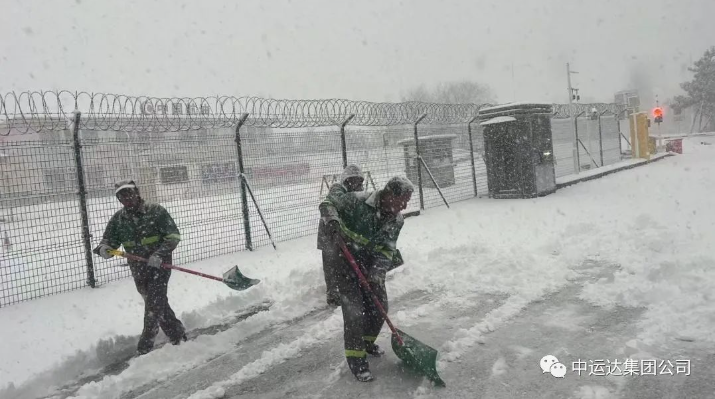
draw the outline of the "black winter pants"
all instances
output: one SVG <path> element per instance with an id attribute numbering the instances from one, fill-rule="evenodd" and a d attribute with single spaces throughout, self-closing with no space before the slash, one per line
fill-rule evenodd
<path id="1" fill-rule="evenodd" d="M 339 251 L 334 245 L 326 244 L 322 250 L 322 256 L 323 268 L 326 285 L 326 297 L 328 304 L 340 304 L 341 302 L 338 283 L 340 278 L 338 272 L 343 266 L 343 260 L 338 251 Z"/>
<path id="2" fill-rule="evenodd" d="M 366 343 L 374 343 L 384 323 L 384 319 L 375 305 L 370 294 L 362 288 L 356 275 L 342 253 L 339 253 L 340 263 L 336 265 L 336 272 L 341 300 L 342 311 L 344 320 L 344 344 L 346 358 L 366 358 Z M 375 255 L 367 251 L 357 250 L 350 250 L 353 256 L 365 272 L 370 286 L 387 312 L 388 306 L 388 299 L 385 285 L 386 261 L 381 255 Z"/>
<path id="3" fill-rule="evenodd" d="M 144 263 L 137 263 L 131 262 L 130 268 L 137 290 L 143 298 L 145 303 L 144 320 L 144 325 L 137 349 L 140 354 L 147 353 L 153 349 L 154 341 L 160 327 L 173 344 L 181 341 L 185 333 L 184 326 L 176 317 L 168 302 L 167 292 L 168 284 L 172 270 L 151 268 Z"/>

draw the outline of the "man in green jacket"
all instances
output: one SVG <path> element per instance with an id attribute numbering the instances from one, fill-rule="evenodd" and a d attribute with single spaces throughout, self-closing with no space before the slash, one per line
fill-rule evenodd
<path id="1" fill-rule="evenodd" d="M 385 284 L 385 276 L 388 271 L 402 264 L 402 258 L 396 247 L 396 243 L 405 220 L 400 212 L 405 209 L 414 190 L 412 185 L 406 178 L 394 177 L 386 185 L 384 189 L 369 193 L 349 193 L 335 187 L 320 205 L 321 215 L 326 224 L 328 235 L 335 241 L 336 236 L 342 238 L 365 275 L 371 287 L 387 312 L 388 300 Z M 363 291 L 353 270 L 341 255 L 342 267 L 336 267 L 339 277 L 339 287 L 344 323 L 344 343 L 346 359 L 351 371 L 359 381 L 372 381 L 372 377 L 366 355 L 380 356 L 384 353 L 375 342 L 385 320 L 373 302 L 369 294 Z"/>
<path id="2" fill-rule="evenodd" d="M 162 263 L 172 263 L 172 252 L 177 246 L 181 239 L 180 233 L 174 221 L 165 208 L 158 204 L 147 203 L 142 199 L 135 183 L 129 179 L 115 184 L 115 194 L 124 208 L 115 213 L 106 227 L 103 238 L 95 252 L 105 259 L 110 259 L 113 255 L 107 251 L 123 246 L 126 251 L 147 259 L 146 263 L 129 260 L 129 267 L 137 289 L 145 301 L 144 326 L 136 351 L 141 355 L 149 352 L 153 349 L 154 341 L 160 326 L 173 345 L 187 340 L 183 324 L 176 317 L 168 302 L 167 292 L 171 269 L 162 268 Z"/>
<path id="3" fill-rule="evenodd" d="M 332 242 L 327 235 L 325 223 L 321 217 L 319 224 L 317 247 L 322 253 L 323 268 L 326 285 L 326 293 L 328 306 L 340 306 L 341 302 L 338 285 L 338 277 L 335 270 L 341 267 L 342 260 L 339 255 L 340 251 Z M 350 192 L 362 191 L 364 179 L 361 169 L 357 165 L 351 164 L 346 167 L 340 177 L 340 182 L 336 183 L 331 186 L 331 191 Z"/>

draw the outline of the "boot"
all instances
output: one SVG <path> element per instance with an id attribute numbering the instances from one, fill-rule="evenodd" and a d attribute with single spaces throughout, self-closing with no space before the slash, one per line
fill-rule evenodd
<path id="1" fill-rule="evenodd" d="M 154 344 L 153 340 L 151 341 L 144 339 L 140 339 L 137 348 L 137 355 L 139 356 L 144 355 L 152 351 L 154 346 Z"/>
<path id="2" fill-rule="evenodd" d="M 179 345 L 182 341 L 185 342 L 187 341 L 187 337 L 185 333 L 178 339 L 173 339 L 170 341 L 172 344 L 173 345 Z"/>
<path id="3" fill-rule="evenodd" d="M 351 357 L 346 359 L 350 369 L 358 381 L 363 382 L 368 382 L 373 380 L 374 378 L 372 374 L 369 369 L 369 364 L 365 358 L 355 358 Z"/>
<path id="4" fill-rule="evenodd" d="M 372 342 L 366 341 L 365 340 L 366 352 L 369 354 L 375 357 L 380 357 L 384 355 L 385 351 L 378 345 Z"/>

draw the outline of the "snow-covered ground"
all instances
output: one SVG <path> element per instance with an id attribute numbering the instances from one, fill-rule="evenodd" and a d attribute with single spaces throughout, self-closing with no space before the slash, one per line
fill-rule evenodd
<path id="1" fill-rule="evenodd" d="M 204 335 L 177 347 L 169 345 L 134 360 L 124 372 L 75 386 L 72 396 L 91 398 L 114 398 L 132 390 L 147 397 L 167 397 L 167 391 L 152 392 L 148 386 L 169 390 L 169 385 L 183 385 L 178 397 L 215 397 L 237 395 L 262 378 L 269 382 L 273 372 L 303 356 L 327 367 L 327 374 L 317 380 L 295 377 L 295 381 L 309 381 L 313 394 L 330 396 L 330 389 L 340 382 L 349 389 L 375 393 L 394 383 L 406 396 L 468 396 L 484 382 L 464 380 L 462 373 L 483 353 L 521 340 L 518 359 L 541 358 L 534 348 L 549 338 L 525 322 L 535 317 L 534 306 L 545 302 L 549 324 L 575 328 L 584 316 L 575 305 L 556 301 L 559 296 L 605 312 L 624 309 L 626 328 L 614 335 L 622 346 L 663 358 L 687 342 L 700 348 L 715 345 L 715 275 L 713 251 L 715 216 L 709 203 L 715 191 L 715 144 L 715 138 L 685 139 L 685 154 L 560 190 L 556 194 L 532 200 L 498 200 L 476 199 L 453 204 L 452 209 L 435 208 L 407 221 L 399 243 L 407 264 L 394 272 L 388 284 L 394 323 L 440 350 L 439 367 L 449 389 L 440 393 L 423 383 L 389 377 L 396 360 L 389 356 L 374 369 L 378 378 L 369 389 L 351 384 L 340 355 L 341 312 L 323 309 L 324 292 L 320 260 L 313 236 L 282 243 L 276 251 L 265 247 L 251 253 L 243 252 L 193 263 L 187 266 L 218 275 L 236 263 L 246 275 L 262 279 L 261 284 L 244 292 L 235 292 L 218 283 L 179 273 L 173 275 L 168 296 L 176 312 L 191 330 L 224 324 L 252 307 L 270 306 L 270 310 L 261 311 L 221 331 Z M 93 290 L 84 289 L 26 302 L 0 309 L 0 386 L 13 385 L 0 391 L 0 398 L 28 398 L 51 394 L 60 386 L 111 362 L 120 352 L 131 350 L 141 329 L 143 302 L 128 279 Z M 496 356 L 484 378 L 506 384 L 505 376 L 514 385 L 533 377 L 506 372 L 513 359 Z M 601 386 L 567 377 L 574 397 L 611 397 L 617 390 L 605 383 Z M 508 340 L 510 328 L 520 325 L 522 335 Z M 561 350 L 574 355 L 575 348 L 564 340 Z M 603 358 L 620 356 L 615 353 L 602 353 Z M 535 362 L 534 374 L 543 377 Z M 200 371 L 210 369 L 209 378 Z"/>

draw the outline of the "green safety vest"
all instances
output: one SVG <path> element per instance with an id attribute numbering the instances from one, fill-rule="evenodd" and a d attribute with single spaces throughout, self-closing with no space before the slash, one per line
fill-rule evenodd
<path id="1" fill-rule="evenodd" d="M 404 217 L 400 214 L 394 216 L 390 215 L 383 217 L 377 206 L 382 190 L 370 193 L 364 192 L 348 192 L 342 187 L 334 185 L 325 199 L 321 204 L 321 214 L 326 222 L 330 220 L 336 220 L 340 221 L 341 230 L 351 241 L 360 246 L 383 254 L 390 261 L 399 253 L 396 248 L 396 243 L 404 223 Z"/>
<path id="2" fill-rule="evenodd" d="M 139 256 L 146 257 L 156 254 L 162 257 L 168 256 L 176 247 L 182 238 L 174 221 L 166 209 L 160 205 L 153 204 L 143 204 L 139 210 L 131 212 L 124 208 L 116 212 L 109 221 L 103 236 L 102 243 L 106 244 L 115 249 L 123 246 L 126 251 Z"/>

